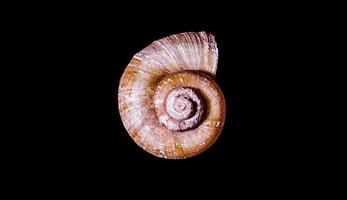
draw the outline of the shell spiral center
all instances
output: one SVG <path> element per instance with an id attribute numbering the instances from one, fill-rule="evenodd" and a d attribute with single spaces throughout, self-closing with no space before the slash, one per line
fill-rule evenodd
<path id="1" fill-rule="evenodd" d="M 205 103 L 203 99 L 198 90 L 188 87 L 179 87 L 169 92 L 165 100 L 165 112 L 162 113 L 162 115 L 158 116 L 159 122 L 168 129 L 174 131 L 185 131 L 193 129 L 199 125 L 202 119 L 205 112 Z"/>

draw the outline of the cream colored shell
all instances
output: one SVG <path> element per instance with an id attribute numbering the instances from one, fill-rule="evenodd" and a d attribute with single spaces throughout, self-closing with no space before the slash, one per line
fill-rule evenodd
<path id="1" fill-rule="evenodd" d="M 222 92 L 213 79 L 217 69 L 218 55 L 218 51 L 214 36 L 205 32 L 191 32 L 172 35 L 156 41 L 151 44 L 134 56 L 126 68 L 121 78 L 118 93 L 118 99 L 120 115 L 123 123 L 131 138 L 142 148 L 153 155 L 164 158 L 173 159 L 179 159 L 191 157 L 204 151 L 212 145 L 218 137 L 223 127 L 225 119 L 225 101 Z M 160 122 L 158 117 L 165 115 L 165 103 L 168 94 L 177 88 L 191 88 L 201 95 L 205 103 L 206 109 L 203 117 L 193 129 L 182 131 L 174 131 L 169 129 Z"/>

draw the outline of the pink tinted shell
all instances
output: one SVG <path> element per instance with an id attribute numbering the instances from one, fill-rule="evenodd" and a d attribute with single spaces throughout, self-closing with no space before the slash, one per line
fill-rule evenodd
<path id="1" fill-rule="evenodd" d="M 121 78 L 118 93 L 119 110 L 122 121 L 127 131 L 136 144 L 146 151 L 158 157 L 173 159 L 179 159 L 188 158 L 200 154 L 211 146 L 217 139 L 224 125 L 226 108 L 223 93 L 213 78 L 216 73 L 218 58 L 218 49 L 213 35 L 203 32 L 196 33 L 188 32 L 169 36 L 154 42 L 135 55 L 126 68 Z"/>

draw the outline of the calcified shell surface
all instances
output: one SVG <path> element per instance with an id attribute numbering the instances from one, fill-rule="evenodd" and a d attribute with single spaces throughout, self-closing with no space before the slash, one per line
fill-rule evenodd
<path id="1" fill-rule="evenodd" d="M 225 103 L 223 95 L 220 89 L 213 79 L 217 69 L 218 55 L 218 49 L 213 35 L 203 32 L 195 33 L 191 32 L 172 35 L 156 41 L 135 55 L 126 68 L 121 78 L 118 93 L 119 110 L 124 126 L 134 141 L 142 148 L 155 156 L 172 159 L 180 159 L 194 156 L 202 152 L 212 145 L 218 137 L 224 124 L 225 116 Z"/>

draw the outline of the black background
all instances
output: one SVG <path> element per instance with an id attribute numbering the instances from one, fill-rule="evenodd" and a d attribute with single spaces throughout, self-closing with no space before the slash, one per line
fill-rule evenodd
<path id="1" fill-rule="evenodd" d="M 293 165 L 312 159 L 313 151 L 307 144 L 312 142 L 312 134 L 309 130 L 309 122 L 310 102 L 303 97 L 313 90 L 307 78 L 312 76 L 312 49 L 317 47 L 315 31 L 311 29 L 317 29 L 316 20 L 310 15 L 306 15 L 304 10 L 270 9 L 260 9 L 256 6 L 226 7 L 226 11 L 220 8 L 210 7 L 208 14 L 203 8 L 162 10 L 155 8 L 144 9 L 140 7 L 128 9 L 123 12 L 101 10 L 96 12 L 85 11 L 63 23 L 58 19 L 51 21 L 55 25 L 49 32 L 55 33 L 49 38 L 55 42 L 47 45 L 57 47 L 52 59 L 46 62 L 57 64 L 50 76 L 45 78 L 58 80 L 55 86 L 49 90 L 53 92 L 52 99 L 60 101 L 49 111 L 57 114 L 57 119 L 52 120 L 55 125 L 49 129 L 55 132 L 46 145 L 57 147 L 53 153 L 62 159 L 96 165 L 111 168 L 135 161 L 153 161 L 175 163 L 202 161 L 211 161 L 241 168 L 252 168 L 252 166 L 268 166 L 275 167 Z M 118 112 L 117 91 L 121 75 L 134 54 L 138 52 L 155 40 L 172 34 L 190 31 L 205 31 L 214 34 L 219 48 L 219 60 L 216 81 L 225 95 L 227 106 L 227 116 L 224 128 L 217 142 L 208 150 L 202 154 L 186 160 L 167 160 L 155 157 L 144 151 L 133 142 L 123 126 Z"/>
<path id="2" fill-rule="evenodd" d="M 71 190 L 76 190 L 77 182 L 94 183 L 117 182 L 123 174 L 130 184 L 120 183 L 129 188 L 148 185 L 153 189 L 145 192 L 152 195 L 160 185 L 170 194 L 185 189 L 204 194 L 210 189 L 191 190 L 193 186 L 218 186 L 217 195 L 224 184 L 229 192 L 233 188 L 219 180 L 211 182 L 205 178 L 226 179 L 227 183 L 234 182 L 234 177 L 240 175 L 243 182 L 253 182 L 249 177 L 260 175 L 258 187 L 271 175 L 280 180 L 283 176 L 294 177 L 295 185 L 310 173 L 314 181 L 320 179 L 317 166 L 325 166 L 321 156 L 332 156 L 327 152 L 329 141 L 325 141 L 331 130 L 321 130 L 326 122 L 321 118 L 332 116 L 322 114 L 322 105 L 330 105 L 322 97 L 329 97 L 327 69 L 333 64 L 327 56 L 332 47 L 326 48 L 325 44 L 334 43 L 333 37 L 325 34 L 331 30 L 328 25 L 335 19 L 328 19 L 329 13 L 318 4 L 301 5 L 254 3 L 217 5 L 217 1 L 182 2 L 174 1 L 151 3 L 144 1 L 144 5 L 129 0 L 130 6 L 82 4 L 72 5 L 32 5 L 36 9 L 15 5 L 15 11 L 5 16 L 11 26 L 5 29 L 13 38 L 3 38 L 12 45 L 7 51 L 20 52 L 11 61 L 14 66 L 4 66 L 15 71 L 15 77 L 4 85 L 11 85 L 18 82 L 18 88 L 12 89 L 9 96 L 18 95 L 14 106 L 7 106 L 12 113 L 6 118 L 15 118 L 15 124 L 10 124 L 10 136 L 15 138 L 5 153 L 15 152 L 15 156 L 11 156 L 11 162 L 18 170 L 14 173 L 31 175 L 28 185 L 40 175 L 47 179 L 44 183 L 61 180 L 64 186 L 71 184 Z M 144 151 L 133 142 L 123 126 L 118 112 L 117 91 L 121 75 L 134 54 L 138 52 L 155 40 L 169 35 L 189 31 L 205 31 L 214 34 L 219 48 L 219 60 L 216 81 L 225 95 L 227 106 L 227 116 L 224 128 L 219 138 L 213 146 L 201 155 L 183 160 L 167 160 L 155 157 Z M 171 180 L 180 182 L 173 187 L 165 187 Z M 105 179 L 107 181 L 93 181 L 93 177 Z M 154 175 L 166 180 L 161 182 Z M 148 175 L 145 179 L 136 175 Z M 155 184 L 148 184 L 152 179 Z M 156 165 L 164 163 L 169 165 Z"/>

